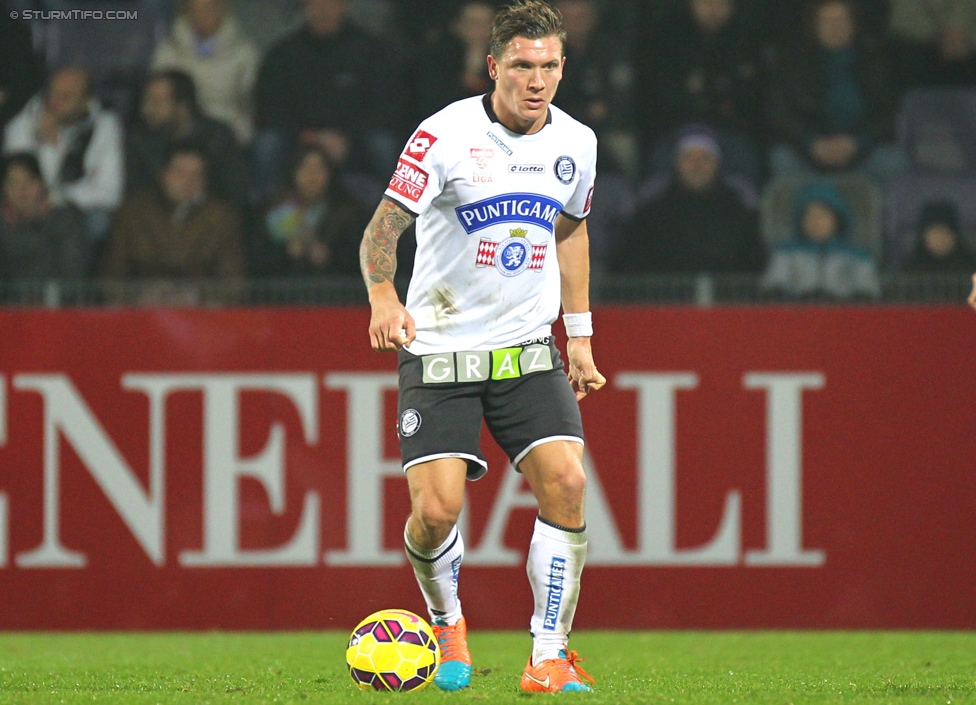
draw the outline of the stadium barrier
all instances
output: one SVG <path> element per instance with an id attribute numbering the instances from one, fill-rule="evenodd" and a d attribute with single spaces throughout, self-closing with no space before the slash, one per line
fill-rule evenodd
<path id="1" fill-rule="evenodd" d="M 408 501 L 396 447 L 395 357 L 371 352 L 366 333 L 368 308 L 349 307 L 0 310 L 0 629 L 290 629 L 350 627 L 363 615 L 385 606 L 424 610 L 400 542 Z M 976 349 L 974 313 L 958 306 L 764 307 L 601 306 L 595 308 L 595 351 L 608 386 L 582 403 L 587 432 L 589 557 L 577 619 L 579 628 L 975 628 L 976 602 L 970 585 L 976 528 L 970 412 L 976 375 L 967 351 Z M 489 475 L 468 487 L 469 501 L 462 519 L 467 548 L 460 593 L 472 628 L 526 628 L 532 600 L 523 569 L 534 504 L 522 480 L 486 435 Z"/>
<path id="2" fill-rule="evenodd" d="M 0 282 L 0 306 L 37 308 L 154 306 L 160 303 L 184 307 L 271 306 L 296 306 L 319 305 L 337 306 L 366 305 L 365 287 L 359 277 L 336 276 L 312 278 L 256 278 L 228 283 L 216 280 L 190 281 L 159 280 L 122 282 L 82 281 L 46 281 Z M 761 289 L 758 277 L 751 275 L 611 275 L 593 270 L 592 301 L 606 304 L 682 304 L 699 306 L 783 303 Z M 955 303 L 965 300 L 972 283 L 966 274 L 916 274 L 888 273 L 881 276 L 882 294 L 875 304 L 916 304 Z M 864 302 L 817 300 L 818 304 Z M 404 294 L 407 283 L 398 281 L 398 289 Z"/>

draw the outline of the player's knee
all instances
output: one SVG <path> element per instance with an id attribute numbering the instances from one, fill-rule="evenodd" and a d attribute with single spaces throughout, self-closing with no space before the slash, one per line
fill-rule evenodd
<path id="1" fill-rule="evenodd" d="M 572 528 L 576 528 L 585 524 L 584 510 L 586 483 L 585 473 L 580 469 L 569 469 L 553 477 L 543 493 L 537 496 L 539 501 L 540 517 L 544 520 L 557 525 Z"/>
<path id="2" fill-rule="evenodd" d="M 576 502 L 581 502 L 585 495 L 587 480 L 584 470 L 581 466 L 574 465 L 570 467 L 558 476 L 559 493 L 569 501 Z"/>
<path id="3" fill-rule="evenodd" d="M 436 536 L 446 536 L 457 522 L 461 509 L 461 505 L 446 501 L 439 498 L 433 497 L 416 502 L 414 508 L 414 515 L 428 534 Z"/>
<path id="4" fill-rule="evenodd" d="M 546 479 L 543 489 L 537 496 L 541 505 L 553 511 L 563 514 L 567 512 L 571 513 L 576 508 L 581 508 L 584 502 L 587 480 L 582 467 L 569 466 L 563 470 L 551 473 Z"/>

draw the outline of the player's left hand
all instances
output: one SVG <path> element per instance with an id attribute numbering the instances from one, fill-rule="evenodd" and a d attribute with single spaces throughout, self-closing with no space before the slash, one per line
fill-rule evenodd
<path id="1" fill-rule="evenodd" d="M 585 337 L 568 338 L 567 347 L 567 355 L 569 362 L 568 378 L 578 401 L 582 400 L 591 392 L 597 391 L 605 385 L 606 379 L 597 369 L 594 362 L 589 338 Z"/>
<path id="2" fill-rule="evenodd" d="M 968 299 L 968 303 L 976 310 L 976 274 L 974 274 L 972 278 L 973 280 L 973 288 L 971 293 Z"/>

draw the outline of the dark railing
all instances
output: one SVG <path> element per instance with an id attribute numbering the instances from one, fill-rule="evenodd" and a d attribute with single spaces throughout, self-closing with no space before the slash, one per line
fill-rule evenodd
<path id="1" fill-rule="evenodd" d="M 213 307 L 232 306 L 272 307 L 283 306 L 365 306 L 367 302 L 364 285 L 358 276 L 297 279 L 255 279 L 232 283 L 213 280 L 177 282 L 168 281 L 112 282 L 72 281 L 15 282 L 0 283 L 0 306 L 26 308 L 167 306 Z M 771 295 L 760 289 L 758 277 L 733 275 L 649 276 L 613 276 L 594 273 L 591 298 L 595 304 L 686 305 L 705 307 L 724 305 L 803 304 L 899 304 L 903 305 L 962 304 L 970 292 L 971 278 L 966 274 L 886 275 L 882 277 L 882 293 L 879 298 L 838 301 L 821 298 L 797 301 Z M 407 283 L 402 282 L 397 286 L 403 296 Z"/>
<path id="2" fill-rule="evenodd" d="M 764 290 L 760 285 L 759 277 L 747 275 L 716 275 L 703 274 L 692 276 L 598 276 L 594 278 L 594 299 L 604 303 L 629 304 L 680 304 L 707 307 L 716 305 L 813 304 L 949 304 L 965 302 L 971 288 L 971 277 L 967 274 L 888 274 L 881 277 L 881 295 L 877 298 L 859 298 L 851 300 L 838 300 L 825 297 L 813 297 L 805 299 L 789 299 Z"/>

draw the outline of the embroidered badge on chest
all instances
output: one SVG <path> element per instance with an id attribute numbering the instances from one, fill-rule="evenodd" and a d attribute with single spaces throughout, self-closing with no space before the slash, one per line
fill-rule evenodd
<path id="1" fill-rule="evenodd" d="M 528 269 L 538 272 L 542 271 L 546 253 L 547 245 L 533 245 L 527 238 L 527 230 L 520 228 L 510 229 L 510 237 L 498 243 L 486 238 L 482 238 L 479 244 L 476 266 L 481 267 L 493 266 L 503 275 L 507 277 L 517 276 Z"/>

